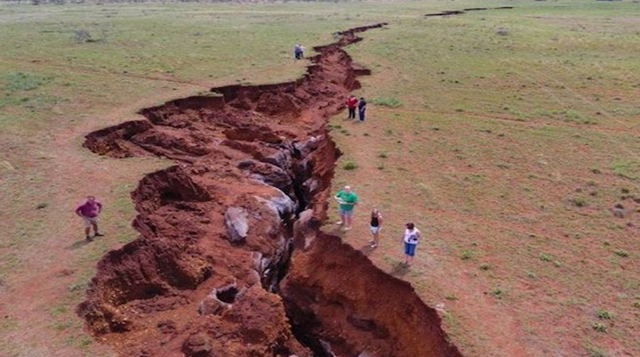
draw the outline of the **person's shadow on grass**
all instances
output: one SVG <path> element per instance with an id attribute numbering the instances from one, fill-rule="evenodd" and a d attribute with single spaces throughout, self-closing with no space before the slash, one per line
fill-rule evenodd
<path id="1" fill-rule="evenodd" d="M 367 256 L 370 256 L 371 254 L 375 249 L 376 248 L 372 248 L 370 243 L 367 243 L 360 248 L 360 252 Z"/>
<path id="2" fill-rule="evenodd" d="M 403 262 L 398 262 L 394 264 L 393 268 L 390 273 L 393 276 L 398 277 L 402 277 L 406 275 L 409 271 L 409 265 L 408 265 Z"/>
<path id="3" fill-rule="evenodd" d="M 76 250 L 81 248 L 91 243 L 92 242 L 87 240 L 87 239 L 83 239 L 75 242 L 66 248 L 69 250 Z"/>

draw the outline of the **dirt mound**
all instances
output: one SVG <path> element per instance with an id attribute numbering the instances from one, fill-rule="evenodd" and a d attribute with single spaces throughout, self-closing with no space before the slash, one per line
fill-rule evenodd
<path id="1" fill-rule="evenodd" d="M 92 281 L 87 300 L 77 308 L 91 332 L 127 356 L 330 356 L 331 347 L 342 355 L 355 356 L 365 351 L 371 356 L 458 356 L 457 350 L 447 342 L 437 315 L 417 298 L 410 286 L 376 269 L 367 259 L 335 237 L 318 236 L 319 222 L 325 219 L 328 194 L 338 153 L 325 128 L 326 119 L 344 109 L 343 100 L 359 84 L 355 77 L 368 71 L 354 68 L 352 60 L 341 48 L 359 40 L 354 34 L 383 24 L 343 31 L 339 42 L 319 48 L 305 76 L 294 82 L 260 86 L 229 86 L 211 89 L 211 95 L 184 98 L 140 111 L 148 120 L 129 122 L 89 134 L 84 146 L 97 153 L 118 158 L 141 155 L 154 155 L 175 159 L 178 165 L 146 175 L 132 194 L 138 213 L 133 226 L 142 234 L 137 240 L 107 254 L 98 264 L 98 274 Z M 353 280 L 354 289 L 347 289 L 330 273 L 337 268 L 355 273 L 342 276 Z M 393 294 L 374 294 L 372 289 L 389 289 Z M 329 264 L 321 258 L 326 250 L 332 257 Z"/>

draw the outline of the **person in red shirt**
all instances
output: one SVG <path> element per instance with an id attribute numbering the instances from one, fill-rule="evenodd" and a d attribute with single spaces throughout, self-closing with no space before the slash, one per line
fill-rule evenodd
<path id="1" fill-rule="evenodd" d="M 75 211 L 78 216 L 82 217 L 85 227 L 85 234 L 87 242 L 92 240 L 90 233 L 92 227 L 94 231 L 94 237 L 103 236 L 103 234 L 99 232 L 98 225 L 98 217 L 101 212 L 102 208 L 102 204 L 96 200 L 94 196 L 88 196 L 86 202 L 78 207 L 77 207 Z"/>
<path id="2" fill-rule="evenodd" d="M 353 95 L 352 95 L 346 100 L 346 104 L 348 108 L 349 114 L 348 119 L 355 119 L 356 117 L 356 109 L 358 105 L 358 99 Z"/>

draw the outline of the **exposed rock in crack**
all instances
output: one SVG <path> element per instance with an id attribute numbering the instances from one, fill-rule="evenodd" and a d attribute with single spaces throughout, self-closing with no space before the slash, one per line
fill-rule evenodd
<path id="1" fill-rule="evenodd" d="M 211 95 L 185 98 L 140 111 L 148 119 L 129 122 L 88 134 L 85 146 L 94 152 L 119 158 L 146 155 L 163 156 L 177 161 L 177 165 L 146 175 L 132 194 L 138 213 L 133 225 L 141 234 L 137 240 L 107 254 L 98 264 L 98 273 L 92 281 L 86 301 L 77 308 L 90 331 L 125 356 L 332 356 L 460 356 L 456 348 L 447 341 L 436 312 L 422 303 L 409 285 L 376 269 L 368 259 L 336 237 L 320 235 L 318 228 L 326 215 L 330 184 L 339 152 L 326 133 L 326 119 L 344 109 L 343 99 L 359 85 L 355 77 L 369 72 L 355 67 L 342 48 L 361 39 L 355 34 L 384 24 L 342 31 L 339 42 L 318 48 L 305 76 L 293 82 L 258 86 L 229 86 L 212 89 Z"/>
<path id="2" fill-rule="evenodd" d="M 461 15 L 468 12 L 475 11 L 499 10 L 505 10 L 512 9 L 515 7 L 509 6 L 500 6 L 502 7 L 485 8 L 487 7 L 470 8 L 466 8 L 462 10 L 448 10 L 436 13 L 425 14 L 424 17 L 446 17 L 456 15 Z"/>

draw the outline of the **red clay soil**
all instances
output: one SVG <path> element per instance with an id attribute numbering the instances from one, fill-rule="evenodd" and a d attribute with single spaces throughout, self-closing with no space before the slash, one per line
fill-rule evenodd
<path id="1" fill-rule="evenodd" d="M 351 59 L 341 48 L 360 40 L 355 34 L 384 24 L 346 30 L 338 42 L 318 48 L 305 77 L 293 82 L 259 86 L 230 86 L 211 89 L 211 95 L 185 98 L 141 111 L 146 120 L 128 122 L 89 134 L 84 146 L 95 152 L 117 158 L 152 155 L 174 159 L 177 165 L 146 175 L 132 194 L 139 214 L 133 222 L 141 237 L 117 250 L 111 251 L 98 263 L 98 274 L 92 281 L 86 301 L 77 309 L 94 337 L 113 346 L 123 356 L 356 356 L 397 357 L 461 356 L 441 329 L 439 316 L 419 299 L 409 284 L 378 270 L 366 257 L 336 237 L 319 234 L 318 227 L 325 218 L 330 186 L 338 153 L 325 128 L 326 119 L 344 109 L 344 98 L 359 85 L 355 77 L 368 71 L 355 69 Z"/>

